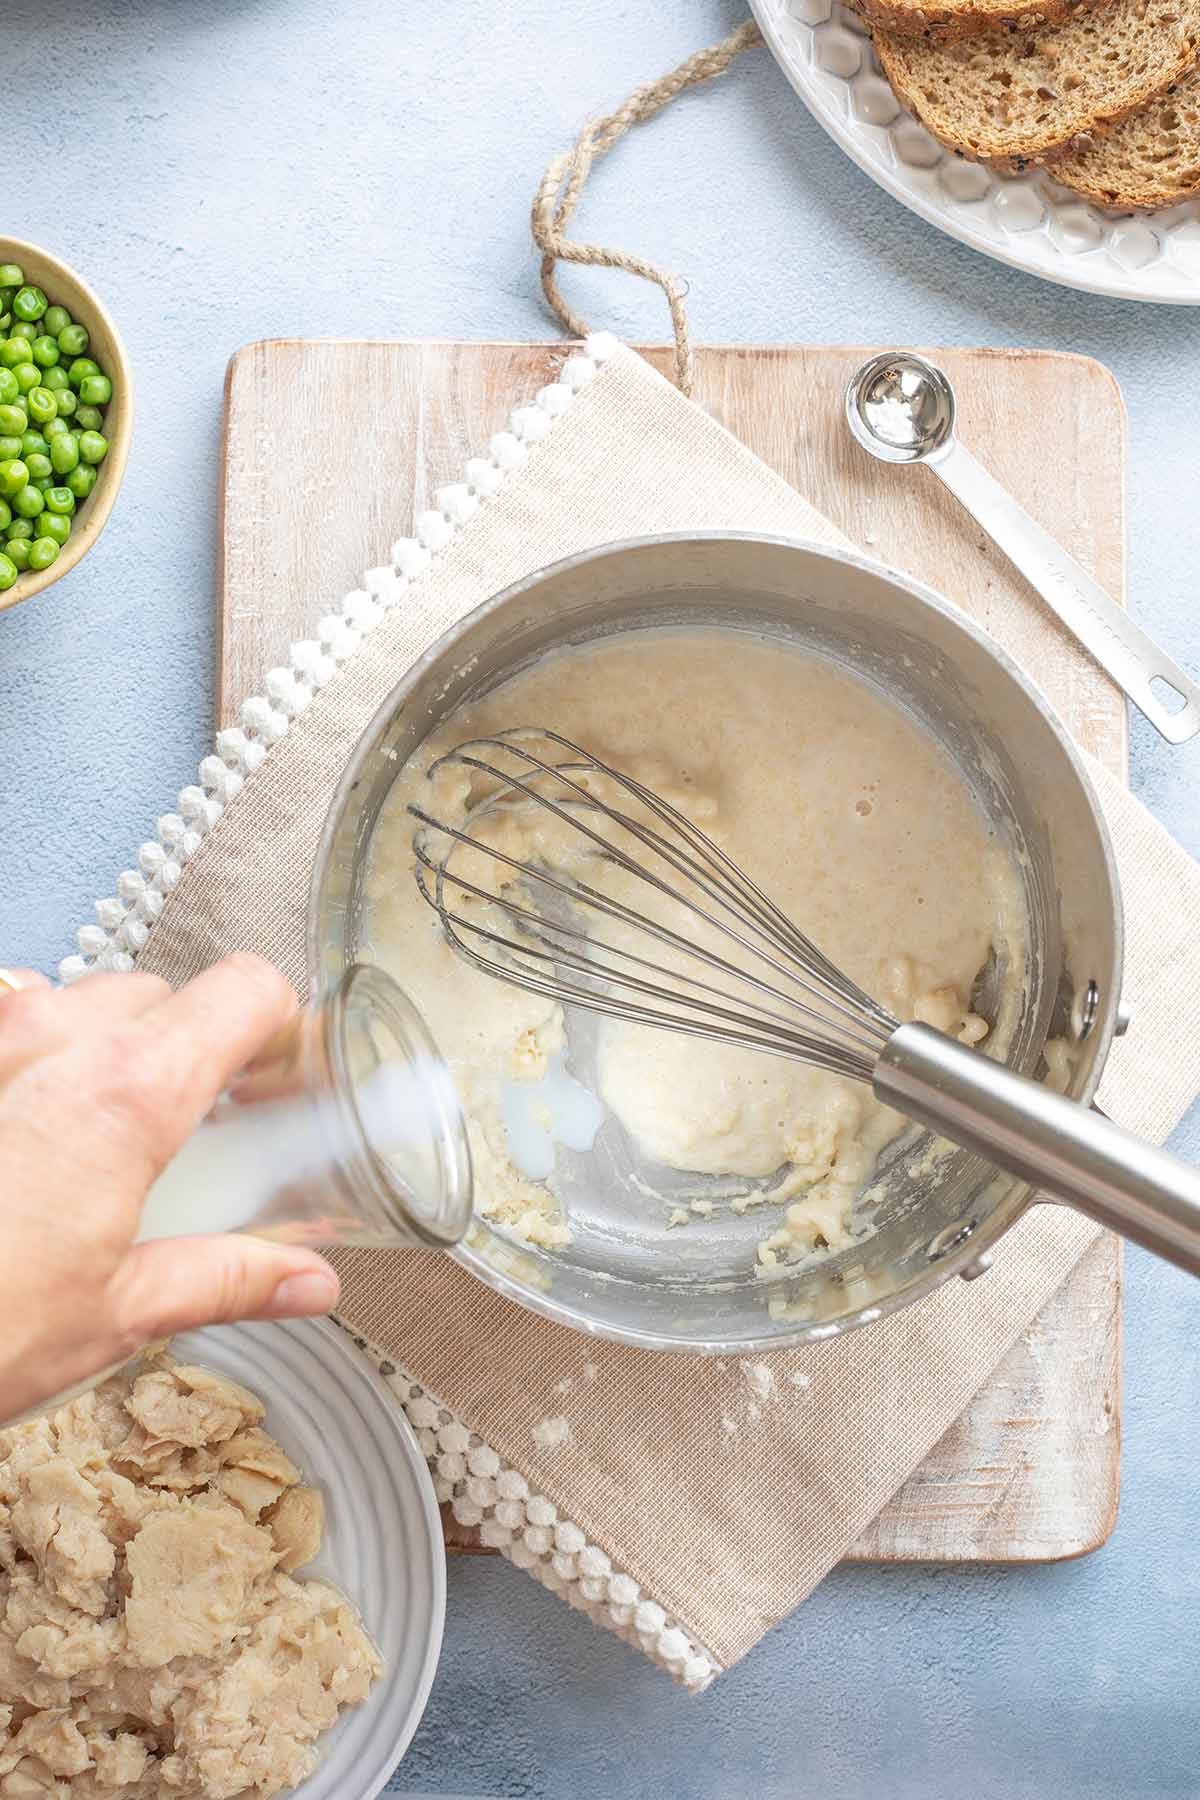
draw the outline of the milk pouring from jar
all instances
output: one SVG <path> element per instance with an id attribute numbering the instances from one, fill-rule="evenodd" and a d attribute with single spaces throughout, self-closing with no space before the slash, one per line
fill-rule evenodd
<path id="1" fill-rule="evenodd" d="M 145 1239 L 244 1229 L 283 1242 L 308 1244 L 361 1243 L 447 1247 L 462 1238 L 471 1215 L 471 1171 L 465 1129 L 451 1077 L 420 1015 L 391 979 L 375 967 L 355 966 L 330 993 L 297 1014 L 228 1089 L 153 1185 L 144 1204 L 139 1237 Z"/>

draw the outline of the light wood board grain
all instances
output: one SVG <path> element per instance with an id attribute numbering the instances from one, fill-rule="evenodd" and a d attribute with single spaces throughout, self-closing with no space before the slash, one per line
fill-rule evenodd
<path id="1" fill-rule="evenodd" d="M 219 720 L 232 723 L 245 696 L 261 690 L 262 678 L 390 545 L 503 424 L 511 407 L 555 375 L 563 345 L 284 340 L 253 344 L 234 357 L 228 379 L 223 496 L 218 687 Z M 1114 1524 L 1119 1483 L 1121 1383 L 1121 1258 L 1118 1244 L 1099 1242 L 952 1429 L 854 1548 L 859 1560 L 1020 1562 L 1077 1556 L 1103 1543 Z M 844 381 L 869 351 L 852 347 L 729 347 L 697 352 L 697 400 L 867 551 L 928 581 L 976 617 L 1037 680 L 1086 748 L 1123 776 L 1128 751 L 1122 699 L 927 471 L 882 467 L 852 444 L 840 413 Z M 959 388 L 961 436 L 991 470 L 1116 595 L 1124 597 L 1124 411 L 1113 377 L 1090 359 L 1026 351 L 946 350 L 935 352 Z M 647 356 L 666 374 L 671 353 L 651 348 Z M 477 1548 L 450 1523 L 451 1548 Z"/>

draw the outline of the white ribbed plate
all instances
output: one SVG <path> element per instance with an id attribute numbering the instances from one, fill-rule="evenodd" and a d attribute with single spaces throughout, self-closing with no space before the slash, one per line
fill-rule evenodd
<path id="1" fill-rule="evenodd" d="M 1040 171 L 1013 178 L 954 157 L 900 107 L 881 71 L 861 22 L 836 0 L 750 0 L 763 34 L 795 89 L 827 131 L 870 176 L 925 219 L 986 255 L 1064 285 L 1116 297 L 1175 304 L 1200 304 L 1200 198 L 1150 216 L 1117 215 L 1090 205 Z"/>
<path id="2" fill-rule="evenodd" d="M 322 1762 L 296 1793 L 304 1800 L 375 1800 L 404 1753 L 423 1713 L 437 1664 L 444 1622 L 445 1566 L 442 1532 L 430 1476 L 397 1400 L 347 1336 L 326 1320 L 250 1323 L 185 1333 L 172 1340 L 172 1351 L 182 1359 L 202 1363 L 245 1384 L 265 1402 L 266 1426 L 311 1482 L 323 1489 L 327 1527 L 321 1556 L 307 1571 L 331 1581 L 352 1601 L 384 1659 L 385 1669 L 364 1706 L 348 1709 L 324 1740 Z"/>

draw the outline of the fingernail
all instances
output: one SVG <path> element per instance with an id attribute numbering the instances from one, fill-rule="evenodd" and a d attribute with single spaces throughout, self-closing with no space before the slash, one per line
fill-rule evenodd
<path id="1" fill-rule="evenodd" d="M 337 1277 L 331 1272 L 312 1271 L 287 1277 L 279 1283 L 272 1297 L 269 1314 L 274 1317 L 297 1317 L 328 1312 L 336 1302 L 338 1291 Z"/>

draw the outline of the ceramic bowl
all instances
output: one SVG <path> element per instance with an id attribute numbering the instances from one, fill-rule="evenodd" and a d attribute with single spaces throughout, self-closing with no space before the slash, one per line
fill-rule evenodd
<path id="1" fill-rule="evenodd" d="M 133 396 L 131 372 L 120 336 L 108 312 L 93 291 L 71 267 L 37 245 L 0 236 L 0 263 L 15 263 L 21 268 L 27 282 L 43 289 L 52 303 L 65 306 L 75 320 L 87 327 L 91 341 L 87 354 L 92 355 L 113 382 L 113 397 L 106 411 L 105 430 L 110 446 L 91 494 L 78 507 L 72 532 L 54 563 L 47 570 L 22 572 L 14 586 L 0 594 L 0 610 L 5 610 L 38 594 L 70 572 L 93 545 L 107 521 L 123 478 L 133 424 Z"/>
<path id="2" fill-rule="evenodd" d="M 216 1326 L 176 1336 L 170 1347 L 179 1361 L 201 1363 L 248 1386 L 266 1404 L 265 1426 L 324 1496 L 325 1528 L 319 1557 L 299 1574 L 328 1581 L 350 1600 L 383 1658 L 384 1671 L 364 1704 L 347 1709 L 321 1742 L 319 1766 L 295 1792 L 295 1800 L 373 1800 L 384 1790 L 420 1722 L 439 1661 L 445 1610 L 445 1554 L 440 1516 L 428 1468 L 396 1394 L 345 1332 L 326 1319 Z"/>

